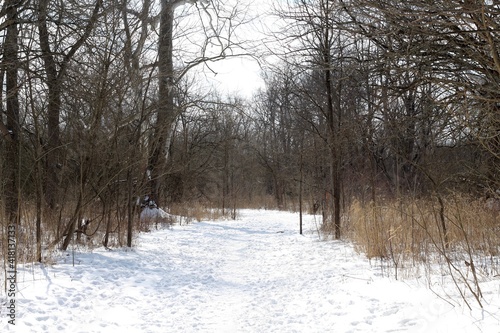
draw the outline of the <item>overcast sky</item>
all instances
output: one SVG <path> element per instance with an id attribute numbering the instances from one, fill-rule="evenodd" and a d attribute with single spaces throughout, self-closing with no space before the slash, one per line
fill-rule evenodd
<path id="1" fill-rule="evenodd" d="M 239 58 L 232 58 L 209 64 L 210 69 L 205 67 L 203 70 L 203 77 L 220 92 L 229 95 L 236 95 L 242 97 L 249 98 L 260 88 L 264 88 L 264 82 L 261 76 L 261 68 L 256 60 L 249 57 L 241 57 Z M 241 9 L 248 8 L 248 15 L 253 18 L 252 22 L 239 27 L 241 35 L 257 44 L 249 48 L 246 52 L 258 51 L 262 51 L 262 41 L 267 37 L 262 33 L 266 26 L 272 25 L 272 19 L 267 15 L 272 5 L 272 1 L 268 0 L 232 0 L 237 2 Z M 227 1 L 226 5 L 230 6 L 231 1 Z"/>

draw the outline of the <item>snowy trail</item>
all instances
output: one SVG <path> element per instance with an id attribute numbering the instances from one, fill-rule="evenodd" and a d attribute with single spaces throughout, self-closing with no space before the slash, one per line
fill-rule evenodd
<path id="1" fill-rule="evenodd" d="M 7 324 L 3 315 L 0 331 L 33 332 L 296 332 L 488 332 L 498 325 L 498 319 L 487 321 L 490 326 L 479 324 L 460 310 L 452 307 L 422 286 L 410 285 L 385 278 L 363 258 L 355 253 L 350 245 L 340 242 L 320 242 L 313 229 L 312 217 L 308 217 L 305 237 L 297 234 L 298 215 L 290 213 L 244 210 L 237 221 L 204 222 L 140 235 L 137 248 L 131 251 L 120 250 L 108 251 L 99 249 L 91 253 L 77 253 L 74 268 L 70 257 L 51 267 L 24 268 L 24 282 L 19 284 L 18 309 L 15 328 Z"/>

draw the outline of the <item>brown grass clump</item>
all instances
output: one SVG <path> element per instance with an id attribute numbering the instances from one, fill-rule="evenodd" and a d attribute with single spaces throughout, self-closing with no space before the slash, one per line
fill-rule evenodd
<path id="1" fill-rule="evenodd" d="M 396 255 L 402 259 L 414 259 L 418 258 L 427 252 L 428 239 L 425 234 L 430 231 L 434 232 L 430 222 L 433 218 L 433 214 L 432 210 L 422 210 L 425 205 L 421 202 L 415 200 L 411 202 L 405 203 L 398 201 L 376 203 L 372 202 L 363 204 L 358 201 L 353 202 L 349 210 L 350 218 L 350 236 L 359 250 L 367 255 L 368 258 L 388 258 L 391 254 Z"/>
<path id="2" fill-rule="evenodd" d="M 174 215 L 179 216 L 181 220 L 180 223 L 183 224 L 191 223 L 194 221 L 201 222 L 199 221 L 214 220 L 219 219 L 230 214 L 230 210 L 228 209 L 223 213 L 222 209 L 214 208 L 209 205 L 197 202 L 190 202 L 192 203 L 172 204 L 169 206 L 169 210 L 170 214 Z"/>
<path id="3" fill-rule="evenodd" d="M 368 258 L 380 258 L 389 259 L 397 267 L 403 264 L 414 263 L 424 263 L 437 257 L 469 264 L 474 260 L 481 261 L 481 266 L 485 268 L 484 258 L 489 258 L 489 262 L 493 265 L 488 268 L 492 272 L 499 269 L 497 264 L 500 247 L 500 223 L 497 212 L 487 209 L 483 201 L 460 195 L 450 195 L 444 198 L 437 197 L 422 199 L 409 198 L 405 200 L 398 200 L 363 203 L 355 200 L 351 205 L 348 213 L 350 222 L 347 236 L 352 240 L 359 251 L 365 253 Z"/>

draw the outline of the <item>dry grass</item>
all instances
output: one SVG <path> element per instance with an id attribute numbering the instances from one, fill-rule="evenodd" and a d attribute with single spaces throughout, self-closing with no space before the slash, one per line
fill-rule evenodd
<path id="1" fill-rule="evenodd" d="M 425 263 L 434 258 L 444 257 L 451 260 L 470 263 L 473 259 L 482 261 L 482 265 L 486 270 L 484 258 L 489 258 L 490 264 L 487 270 L 493 273 L 498 270 L 498 257 L 500 249 L 500 222 L 497 212 L 486 209 L 483 201 L 477 200 L 459 195 L 451 195 L 442 199 L 442 206 L 437 198 L 423 199 L 409 199 L 402 201 L 387 201 L 362 203 L 358 201 L 353 202 L 348 212 L 349 220 L 348 237 L 352 240 L 359 251 L 365 253 L 368 258 L 382 258 L 390 260 L 396 266 Z"/>
<path id="2" fill-rule="evenodd" d="M 89 207 L 80 213 L 80 217 L 90 221 L 85 233 L 75 232 L 69 248 L 94 248 L 102 246 L 106 230 L 109 224 L 108 247 L 119 247 L 126 246 L 127 228 L 127 220 L 126 207 L 114 207 L 104 213 L 102 207 Z M 49 213 L 45 210 L 42 219 L 42 261 L 47 264 L 54 261 L 53 257 L 54 253 L 58 253 L 58 248 L 62 242 L 62 233 L 72 218 L 76 203 L 67 202 L 62 211 Z M 21 225 L 17 227 L 17 262 L 21 264 L 36 261 L 36 209 L 33 203 L 24 202 L 21 206 Z M 206 220 L 212 220 L 224 217 L 222 211 L 199 203 L 191 203 L 180 205 L 173 205 L 169 213 L 180 216 L 181 223 Z M 169 219 L 160 221 L 156 219 L 149 221 L 140 221 L 138 210 L 134 216 L 134 235 L 141 231 L 155 229 L 160 223 L 168 225 L 177 222 Z M 7 223 L 5 217 L 0 215 L 1 221 L 1 228 L 0 235 L 1 239 L 6 239 Z M 6 242 L 1 242 L 0 255 L 2 267 L 6 256 Z M 60 238 L 58 244 L 53 242 Z"/>
<path id="3" fill-rule="evenodd" d="M 378 204 L 371 202 L 364 205 L 356 200 L 351 206 L 349 211 L 350 223 L 349 237 L 354 241 L 356 247 L 362 252 L 366 254 L 368 258 L 385 258 L 389 257 L 391 253 L 397 253 L 403 256 L 418 255 L 422 253 L 426 253 L 427 243 L 425 233 L 425 229 L 429 230 L 429 222 L 432 218 L 430 212 L 426 212 L 421 210 L 418 202 L 414 202 L 404 205 L 399 202 L 391 202 Z"/>
<path id="4" fill-rule="evenodd" d="M 182 219 L 181 224 L 191 223 L 195 221 L 199 222 L 209 220 L 214 220 L 225 217 L 230 216 L 230 210 L 227 210 L 223 213 L 222 209 L 212 207 L 207 204 L 196 202 L 190 202 L 192 203 L 173 204 L 169 206 L 169 213 L 178 216 Z"/>

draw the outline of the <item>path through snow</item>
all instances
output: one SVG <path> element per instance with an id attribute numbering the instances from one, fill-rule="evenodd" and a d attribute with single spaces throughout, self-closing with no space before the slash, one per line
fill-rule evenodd
<path id="1" fill-rule="evenodd" d="M 16 323 L 15 328 L 8 324 L 2 309 L 1 331 L 32 332 L 223 332 L 489 332 L 500 332 L 498 317 L 487 316 L 481 320 L 474 320 L 465 310 L 452 307 L 423 287 L 396 281 L 380 276 L 379 269 L 370 266 L 367 260 L 355 253 L 350 245 L 342 242 L 324 242 L 318 240 L 312 217 L 307 217 L 306 236 L 297 235 L 298 215 L 282 212 L 242 210 L 237 221 L 203 222 L 139 235 L 137 248 L 131 251 L 121 250 L 108 251 L 101 249 L 88 253 L 76 253 L 74 268 L 70 255 L 56 265 L 27 267 L 21 270 Z"/>

